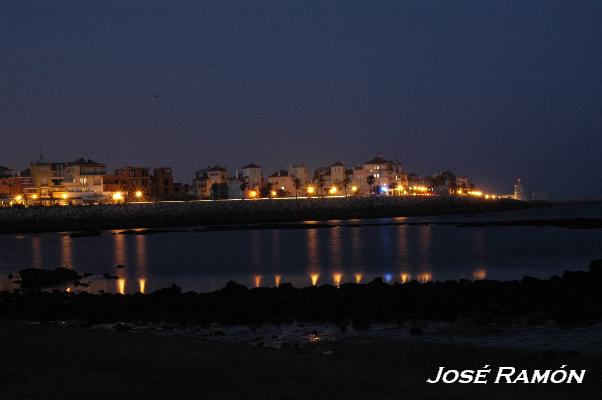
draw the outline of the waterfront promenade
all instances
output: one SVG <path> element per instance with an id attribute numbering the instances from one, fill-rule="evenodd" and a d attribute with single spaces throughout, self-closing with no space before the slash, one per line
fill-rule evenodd
<path id="1" fill-rule="evenodd" d="M 14 208 L 0 209 L 0 232 L 86 231 L 91 230 L 140 228 L 164 228 L 206 226 L 221 226 L 239 224 L 279 223 L 326 220 L 399 217 L 456 214 L 483 213 L 529 208 L 548 205 L 544 202 L 521 202 L 508 199 L 488 200 L 480 198 L 432 196 L 404 196 L 402 197 L 360 197 L 271 200 L 249 200 L 202 202 L 173 202 L 129 204 L 121 205 L 70 206 L 43 208 Z"/>

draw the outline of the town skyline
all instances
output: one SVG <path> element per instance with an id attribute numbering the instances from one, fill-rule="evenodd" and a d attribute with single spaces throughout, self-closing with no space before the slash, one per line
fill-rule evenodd
<path id="1" fill-rule="evenodd" d="M 207 164 L 221 163 L 232 168 L 252 160 L 273 171 L 301 161 L 315 167 L 341 159 L 351 165 L 363 162 L 366 155 L 382 152 L 423 176 L 447 167 L 473 177 L 493 191 L 503 191 L 518 177 L 551 199 L 589 199 L 602 197 L 600 148 L 602 144 L 602 83 L 597 74 L 602 68 L 602 27 L 599 23 L 602 5 L 596 1 L 547 5 L 524 2 L 493 4 L 446 3 L 434 8 L 424 2 L 368 3 L 351 1 L 316 4 L 244 3 L 228 4 L 185 1 L 169 6 L 154 2 L 86 4 L 73 2 L 39 4 L 8 0 L 0 6 L 3 72 L 0 76 L 0 162 L 21 168 L 41 150 L 52 159 L 72 159 L 85 154 L 117 167 L 134 161 L 142 165 L 171 165 L 180 181 Z"/>
<path id="2" fill-rule="evenodd" d="M 291 162 L 285 166 L 270 168 L 257 160 L 251 160 L 234 167 L 221 162 L 210 163 L 200 166 L 192 171 L 178 171 L 169 163 L 144 164 L 133 161 L 123 165 L 112 165 L 99 158 L 92 159 L 88 153 L 84 154 L 75 161 L 74 157 L 63 159 L 53 158 L 40 151 L 37 158 L 28 162 L 21 168 L 16 168 L 9 165 L 0 163 L 0 168 L 10 168 L 10 175 L 17 176 L 23 174 L 31 177 L 31 167 L 37 164 L 57 164 L 68 165 L 84 160 L 90 160 L 103 166 L 106 187 L 107 177 L 119 175 L 126 169 L 137 169 L 148 170 L 143 174 L 150 177 L 153 171 L 164 169 L 169 169 L 170 179 L 187 191 L 191 198 L 210 198 L 192 192 L 198 178 L 198 173 L 206 173 L 213 169 L 223 169 L 224 175 L 218 182 L 221 183 L 233 178 L 242 179 L 245 169 L 250 166 L 258 168 L 262 184 L 254 188 L 258 189 L 272 177 L 282 174 L 290 174 L 291 178 L 286 191 L 291 196 L 294 192 L 292 180 L 300 174 L 292 172 L 297 168 L 304 168 L 301 178 L 304 187 L 308 184 L 316 184 L 319 176 L 331 174 L 329 168 L 341 164 L 341 177 L 333 180 L 327 180 L 325 184 L 327 188 L 334 186 L 340 187 L 346 175 L 350 189 L 351 185 L 365 185 L 366 176 L 353 177 L 354 170 L 361 169 L 365 164 L 376 161 L 394 164 L 405 177 L 392 179 L 401 186 L 408 186 L 407 176 L 411 175 L 422 180 L 414 185 L 424 185 L 422 179 L 434 177 L 441 174 L 450 172 L 455 174 L 460 178 L 466 179 L 465 187 L 470 183 L 474 187 L 476 182 L 460 171 L 442 167 L 435 172 L 421 174 L 412 169 L 408 169 L 404 163 L 397 159 L 385 156 L 380 151 L 372 155 L 369 160 L 365 156 L 364 161 L 351 164 L 339 158 L 321 165 L 312 165 L 306 162 Z M 501 190 L 491 190 L 492 185 L 485 182 L 478 182 L 478 189 L 484 193 L 511 194 L 515 179 Z M 527 186 L 530 195 L 537 199 L 543 199 L 544 193 L 533 191 L 531 187 Z M 113 188 L 107 192 L 116 191 L 120 189 Z M 320 170 L 329 170 L 325 172 Z"/>

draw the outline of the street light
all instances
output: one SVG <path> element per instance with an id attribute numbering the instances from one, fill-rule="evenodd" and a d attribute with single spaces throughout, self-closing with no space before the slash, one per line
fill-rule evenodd
<path id="1" fill-rule="evenodd" d="M 307 192 L 310 197 L 315 191 L 315 188 L 313 186 L 309 186 L 308 188 L 307 186 Z"/>
<path id="2" fill-rule="evenodd" d="M 32 197 L 33 200 L 35 200 L 39 197 L 38 196 L 37 194 L 33 194 Z"/>
<path id="3" fill-rule="evenodd" d="M 123 194 L 120 192 L 114 192 L 112 196 L 113 201 L 117 202 L 123 200 Z"/>
<path id="4" fill-rule="evenodd" d="M 354 192 L 354 193 L 358 191 L 358 187 L 354 185 L 351 187 L 352 192 Z"/>
<path id="5" fill-rule="evenodd" d="M 337 188 L 334 186 L 329 189 L 329 194 L 331 195 L 335 195 L 337 192 Z"/>
<path id="6" fill-rule="evenodd" d="M 141 199 L 143 195 L 142 191 L 139 190 L 135 192 L 135 197 L 139 200 Z"/>
<path id="7" fill-rule="evenodd" d="M 252 198 L 256 198 L 257 196 L 257 191 L 253 190 L 249 192 L 249 197 Z"/>
<path id="8" fill-rule="evenodd" d="M 15 197 L 15 201 L 20 202 L 21 202 L 23 198 L 22 195 L 16 195 Z"/>
<path id="9" fill-rule="evenodd" d="M 271 192 L 271 196 L 274 197 L 277 195 L 277 192 L 273 190 Z"/>
<path id="10" fill-rule="evenodd" d="M 68 194 L 67 193 L 64 193 L 63 192 L 62 197 L 65 201 L 68 197 Z"/>

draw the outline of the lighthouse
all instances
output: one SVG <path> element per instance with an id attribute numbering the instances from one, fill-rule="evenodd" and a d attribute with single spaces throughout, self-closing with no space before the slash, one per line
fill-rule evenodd
<path id="1" fill-rule="evenodd" d="M 514 193 L 513 197 L 515 200 L 519 200 L 523 201 L 526 200 L 523 189 L 522 183 L 520 178 L 517 178 L 515 183 L 514 186 Z"/>

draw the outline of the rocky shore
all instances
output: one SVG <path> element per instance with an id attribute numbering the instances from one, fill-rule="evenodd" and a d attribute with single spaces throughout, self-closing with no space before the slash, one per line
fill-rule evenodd
<path id="1" fill-rule="evenodd" d="M 477 347 L 468 345 L 446 345 L 410 342 L 381 341 L 372 345 L 342 342 L 326 343 L 318 342 L 304 348 L 271 348 L 205 340 L 201 338 L 150 334 L 141 332 L 96 330 L 82 327 L 50 325 L 34 325 L 18 321 L 0 320 L 0 342 L 2 346 L 2 361 L 0 365 L 0 391 L 3 399 L 143 399 L 147 400 L 182 399 L 345 399 L 500 399 L 594 399 L 599 397 L 602 378 L 600 367 L 602 358 L 599 354 L 577 354 Z M 558 369 L 563 363 L 572 369 L 584 369 L 588 371 L 583 384 L 487 384 L 427 384 L 426 379 L 435 375 L 438 366 L 476 370 L 488 364 L 491 368 L 510 366 L 532 370 Z"/>
<path id="2" fill-rule="evenodd" d="M 566 272 L 561 277 L 557 276 L 544 280 L 526 277 L 519 281 L 470 281 L 466 280 L 422 283 L 415 282 L 388 284 L 379 279 L 366 284 L 345 283 L 339 287 L 327 285 L 296 288 L 286 283 L 274 288 L 261 287 L 251 289 L 233 282 L 220 290 L 208 293 L 182 292 L 176 285 L 146 295 L 92 294 L 83 291 L 76 293 L 59 291 L 21 290 L 14 292 L 0 292 L 0 318 L 48 320 L 77 320 L 91 323 L 129 321 L 165 321 L 183 323 L 208 324 L 212 323 L 233 324 L 285 323 L 293 321 L 311 321 L 330 322 L 344 326 L 350 323 L 356 328 L 367 327 L 373 322 L 392 321 L 402 323 L 407 320 L 433 320 L 450 321 L 458 319 L 471 319 L 480 324 L 551 321 L 561 324 L 589 324 L 602 322 L 602 297 L 599 292 L 602 281 L 602 260 L 591 261 L 588 271 Z"/>
<path id="3" fill-rule="evenodd" d="M 506 199 L 492 201 L 483 199 L 462 197 L 409 197 L 363 197 L 272 200 L 137 204 L 39 208 L 12 208 L 0 209 L 0 233 L 15 232 L 71 231 L 92 232 L 108 229 L 155 228 L 203 226 L 223 226 L 240 224 L 285 223 L 298 221 L 367 218 L 374 218 L 479 213 L 512 210 L 545 206 L 550 204 L 543 202 L 522 202 Z"/>

